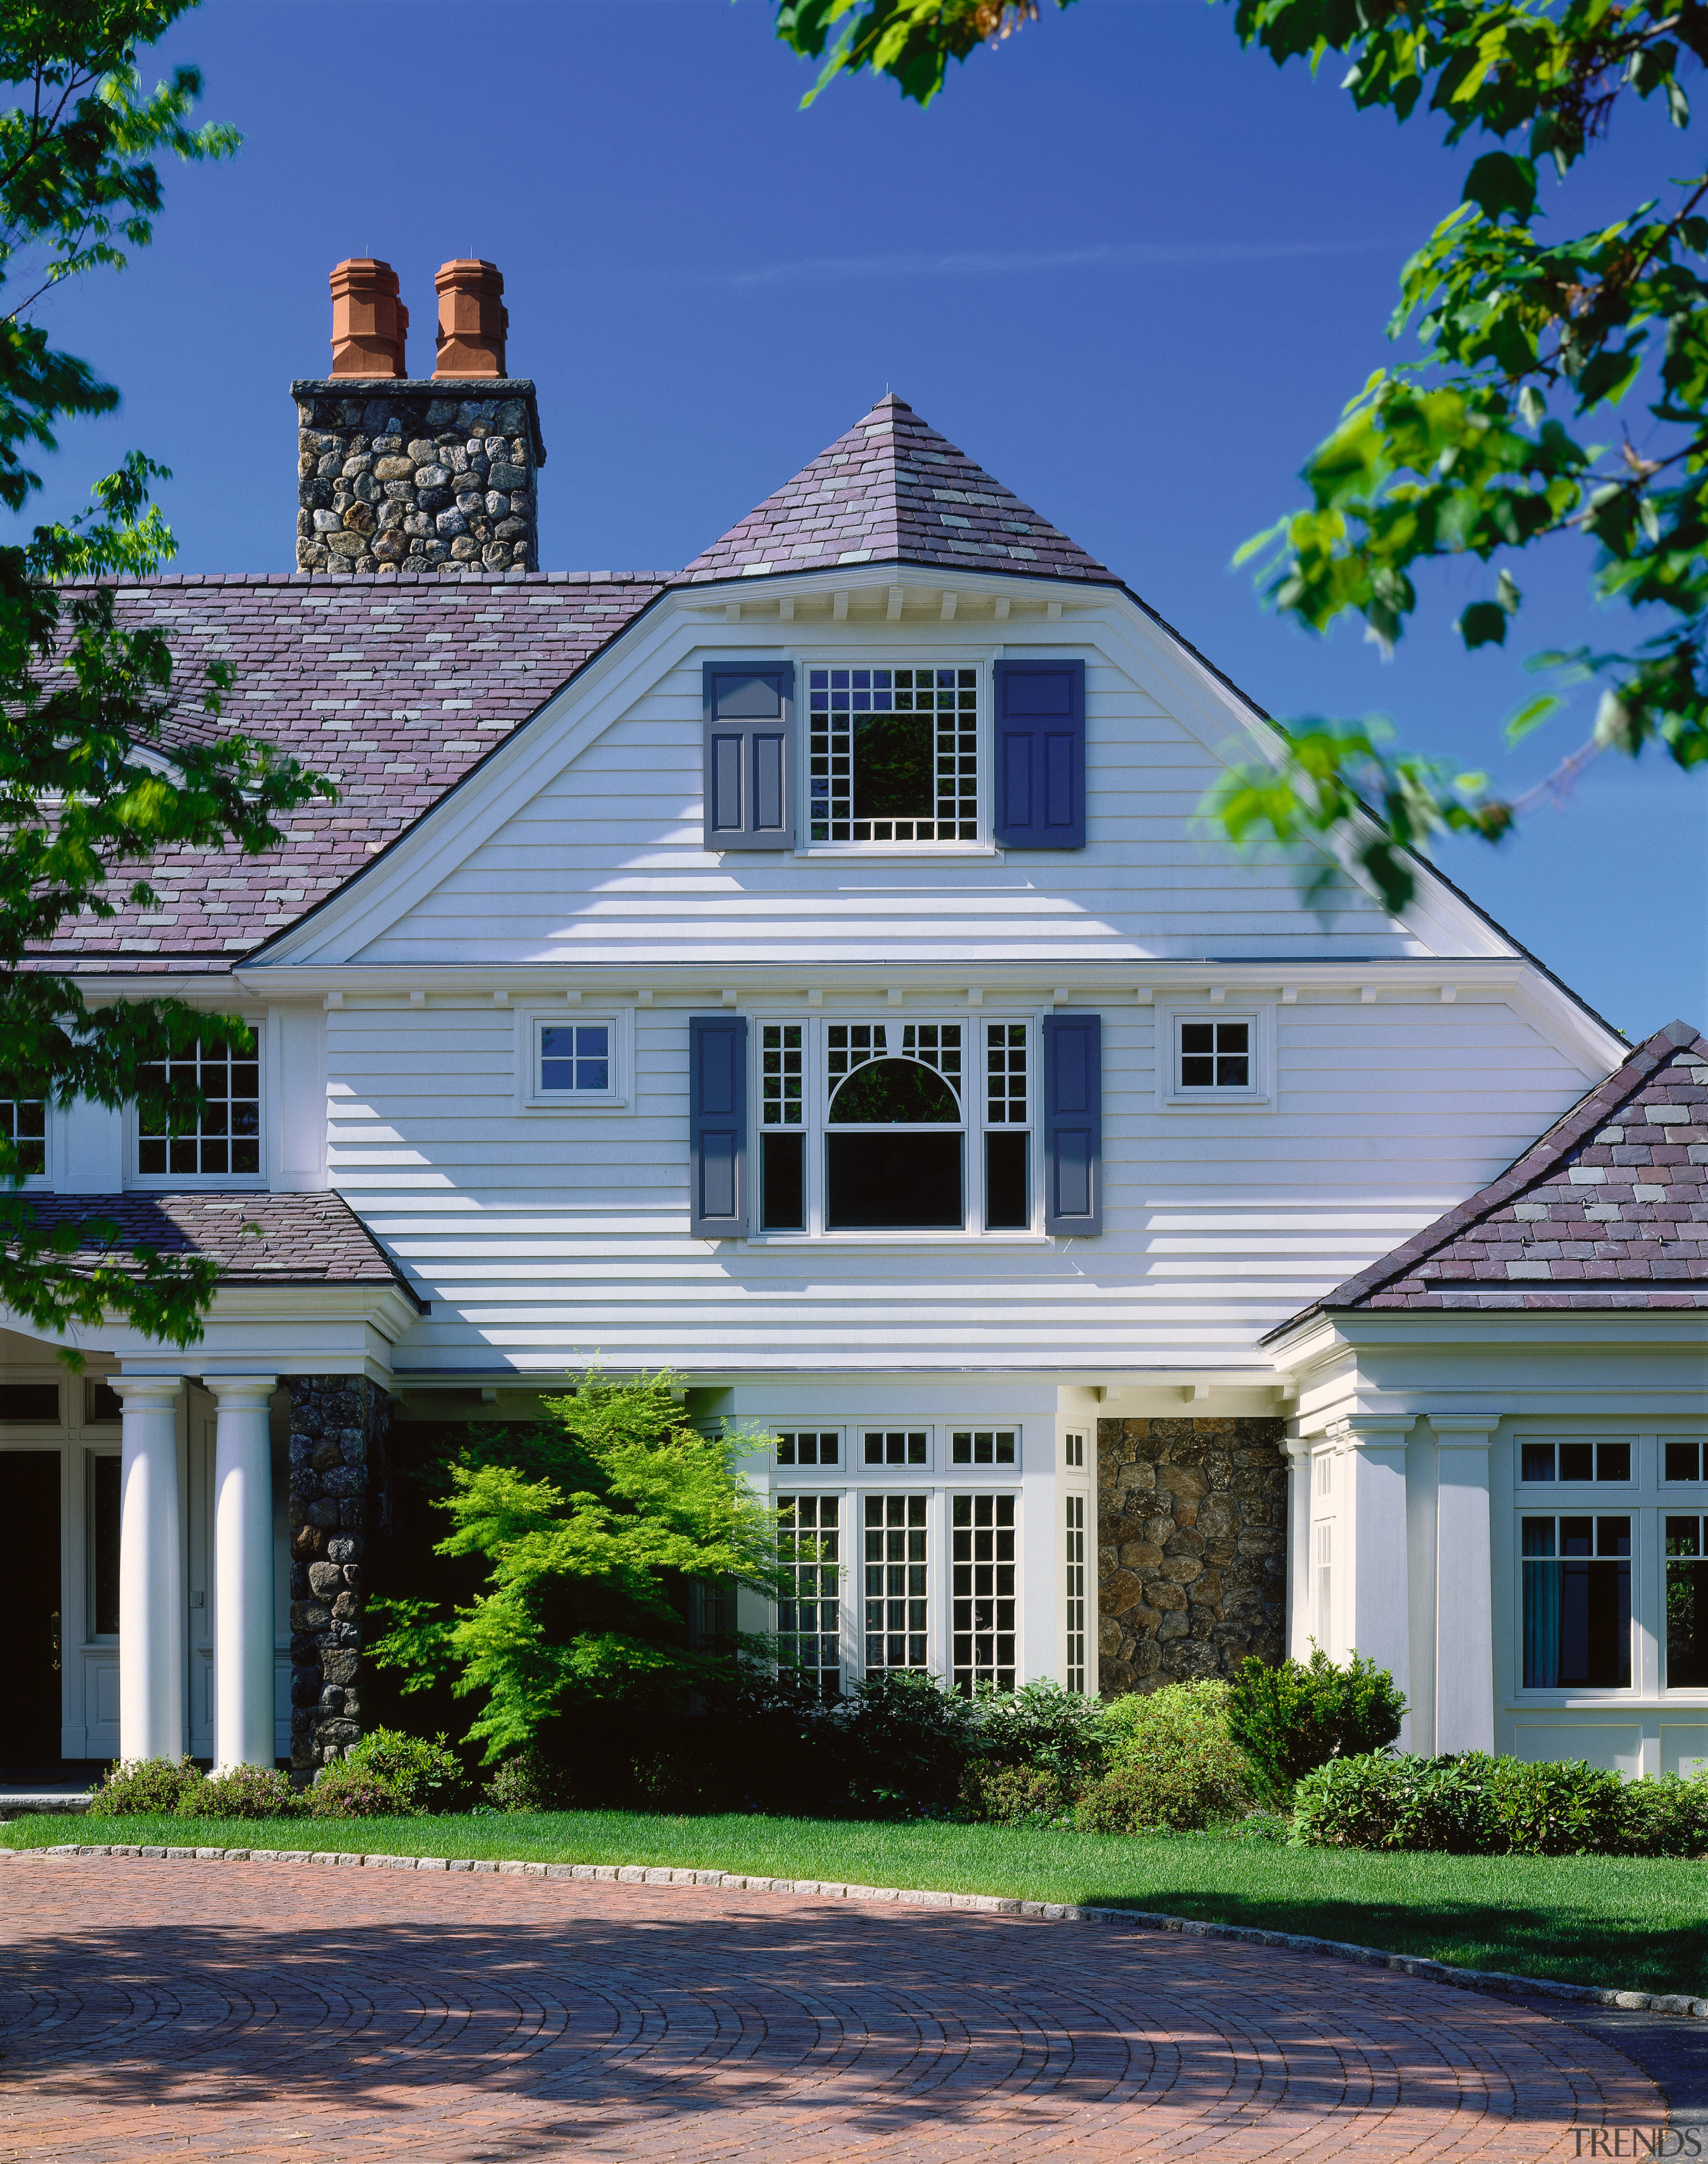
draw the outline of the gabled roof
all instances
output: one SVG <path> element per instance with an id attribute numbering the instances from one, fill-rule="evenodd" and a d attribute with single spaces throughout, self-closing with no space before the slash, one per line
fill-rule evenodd
<path id="1" fill-rule="evenodd" d="M 904 402 L 888 394 L 866 416 L 693 561 L 681 576 L 694 582 L 893 559 L 954 569 L 998 570 L 1118 584 L 1114 575 L 917 417 Z"/>
<path id="2" fill-rule="evenodd" d="M 362 1222 L 338 1195 L 329 1193 L 273 1194 L 240 1190 L 181 1193 L 125 1192 L 103 1195 L 28 1195 L 24 1199 L 39 1223 L 82 1225 L 104 1221 L 118 1225 L 118 1238 L 111 1249 L 89 1234 L 78 1253 L 124 1267 L 139 1248 L 212 1258 L 222 1265 L 221 1284 L 233 1286 L 279 1284 L 396 1284 L 421 1304 Z"/>
<path id="3" fill-rule="evenodd" d="M 1687 1024 L 1675 1021 L 1646 1041 L 1495 1180 L 1274 1332 L 1266 1343 L 1314 1312 L 1351 1310 L 1631 1307 L 1666 1308 L 1708 1306 L 1708 1042 Z"/>
<path id="4" fill-rule="evenodd" d="M 237 670 L 224 718 L 335 778 L 342 801 L 311 803 L 287 818 L 285 845 L 260 857 L 171 849 L 148 867 L 159 907 L 68 926 L 55 948 L 66 966 L 107 971 L 223 971 L 339 886 L 434 803 L 664 589 L 661 574 L 476 575 L 471 577 L 257 575 L 159 578 L 118 588 L 118 617 L 125 628 L 156 628 L 169 637 L 187 692 L 194 692 L 205 663 L 223 659 Z"/>

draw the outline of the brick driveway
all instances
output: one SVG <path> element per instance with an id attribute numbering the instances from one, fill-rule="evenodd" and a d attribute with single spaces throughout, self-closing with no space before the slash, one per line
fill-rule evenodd
<path id="1" fill-rule="evenodd" d="M 1496 1999 L 1329 1960 L 1155 1934 L 805 1896 L 260 1864 L 34 1858 L 9 1862 L 0 1881 L 0 2154 L 8 2158 L 401 2158 L 443 2164 L 533 2158 L 741 2160 L 741 2164 L 999 2164 L 1206 2154 L 1222 2159 L 1495 2160 L 1574 2156 L 1574 2128 L 1663 2120 L 1656 2088 L 1613 2050 L 1575 2030 Z"/>

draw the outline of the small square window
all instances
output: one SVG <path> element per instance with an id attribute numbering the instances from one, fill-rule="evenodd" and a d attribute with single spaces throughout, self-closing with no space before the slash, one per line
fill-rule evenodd
<path id="1" fill-rule="evenodd" d="M 839 1461 L 839 1434 L 836 1431 L 787 1431 L 777 1435 L 777 1463 L 783 1466 L 836 1466 Z"/>
<path id="2" fill-rule="evenodd" d="M 1628 1484 L 1632 1478 L 1632 1447 L 1628 1440 L 1600 1442 L 1523 1442 L 1520 1448 L 1520 1479 L 1524 1483 L 1604 1483 Z"/>
<path id="3" fill-rule="evenodd" d="M 922 1466 L 928 1463 L 928 1439 L 927 1431 L 865 1431 L 864 1437 L 864 1463 L 869 1466 Z"/>
<path id="4" fill-rule="evenodd" d="M 1248 1092 L 1253 1086 L 1252 1025 L 1248 1022 L 1182 1022 L 1180 1026 L 1180 1087 L 1183 1090 L 1230 1090 Z"/>
<path id="5" fill-rule="evenodd" d="M 612 1027 L 606 1023 L 578 1023 L 567 1025 L 546 1024 L 541 1029 L 540 1086 L 543 1092 L 565 1091 L 608 1093 L 612 1087 Z"/>
<path id="6" fill-rule="evenodd" d="M 1669 1483 L 1700 1481 L 1703 1477 L 1703 1445 L 1698 1441 L 1668 1442 L 1664 1445 L 1664 1479 Z"/>
<path id="7" fill-rule="evenodd" d="M 1016 1439 L 1014 1431 L 955 1431 L 952 1432 L 952 1462 L 958 1465 L 1013 1465 L 1016 1461 Z"/>

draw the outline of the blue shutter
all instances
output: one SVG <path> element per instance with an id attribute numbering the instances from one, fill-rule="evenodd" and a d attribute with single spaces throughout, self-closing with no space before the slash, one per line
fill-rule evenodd
<path id="1" fill-rule="evenodd" d="M 1054 1235 L 1095 1235 L 1101 1232 L 1101 1016 L 1056 1014 L 1043 1018 L 1044 1094 L 1045 1230 Z"/>
<path id="2" fill-rule="evenodd" d="M 744 1236 L 748 1232 L 747 1061 L 747 1020 L 742 1016 L 690 1016 L 690 1083 L 691 1232 L 696 1237 L 714 1238 Z"/>
<path id="3" fill-rule="evenodd" d="M 1082 848 L 1085 843 L 1085 664 L 1081 660 L 1047 661 L 1001 660 L 996 663 L 996 838 L 1000 845 L 1013 848 Z"/>
<path id="4" fill-rule="evenodd" d="M 738 664 L 707 663 L 703 671 L 704 754 L 704 841 L 707 850 L 791 849 L 794 846 L 793 664 Z"/>

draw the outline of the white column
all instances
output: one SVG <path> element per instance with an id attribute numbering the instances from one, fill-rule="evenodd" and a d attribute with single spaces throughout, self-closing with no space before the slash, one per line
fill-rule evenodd
<path id="1" fill-rule="evenodd" d="M 1489 1446 L 1499 1415 L 1431 1415 L 1437 1445 L 1438 1487 L 1436 1605 L 1436 1752 L 1494 1751 L 1492 1577 Z"/>
<path id="2" fill-rule="evenodd" d="M 1348 1422 L 1353 1499 L 1351 1534 L 1352 1599 L 1346 1610 L 1349 1647 L 1390 1673 L 1400 1690 L 1410 1696 L 1410 1629 L 1406 1458 L 1406 1440 L 1416 1421 L 1413 1416 L 1397 1417 L 1356 1416 Z M 1402 1748 L 1409 1742 L 1409 1725 L 1401 1731 Z"/>
<path id="3" fill-rule="evenodd" d="M 1288 1458 L 1287 1510 L 1286 1627 L 1285 1649 L 1290 1657 L 1303 1658 L 1311 1627 L 1309 1592 L 1311 1568 L 1312 1444 L 1309 1440 L 1295 1437 L 1285 1439 L 1282 1447 Z"/>
<path id="4" fill-rule="evenodd" d="M 120 1757 L 178 1759 L 185 1748 L 186 1627 L 187 1602 L 177 1447 L 177 1402 L 183 1379 L 177 1376 L 118 1377 L 112 1384 L 123 1401 L 120 1545 L 119 1626 Z"/>
<path id="5" fill-rule="evenodd" d="M 269 1400 L 277 1382 L 274 1375 L 208 1376 L 203 1381 L 218 1404 L 214 1483 L 214 1757 L 216 1771 L 244 1763 L 271 1768 L 276 1757 L 273 1538 Z"/>

